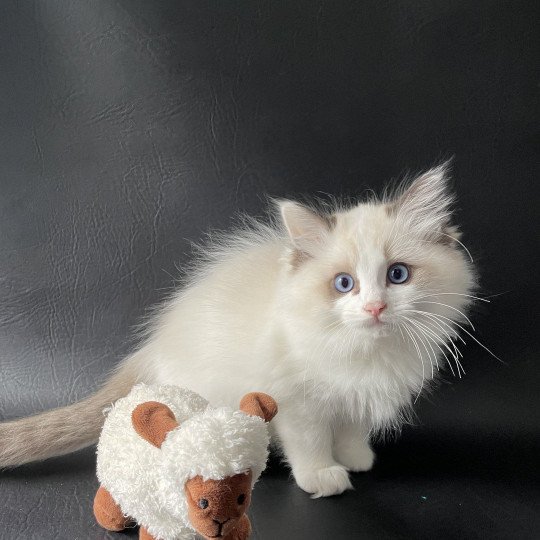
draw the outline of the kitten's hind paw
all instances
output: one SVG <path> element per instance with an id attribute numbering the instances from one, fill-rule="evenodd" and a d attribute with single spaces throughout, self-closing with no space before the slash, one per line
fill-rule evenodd
<path id="1" fill-rule="evenodd" d="M 314 469 L 294 470 L 293 473 L 299 487 L 305 491 L 312 494 L 312 498 L 317 498 L 340 494 L 348 489 L 353 489 L 348 473 L 346 468 L 338 464 L 324 468 Z"/>
<path id="2" fill-rule="evenodd" d="M 346 467 L 353 472 L 369 471 L 372 467 L 375 459 L 375 454 L 368 444 L 364 444 L 360 446 L 354 446 L 344 445 L 340 446 L 335 449 L 335 458 L 338 462 Z"/>

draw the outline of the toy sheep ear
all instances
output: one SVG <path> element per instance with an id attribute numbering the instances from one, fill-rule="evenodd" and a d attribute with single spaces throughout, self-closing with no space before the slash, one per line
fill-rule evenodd
<path id="1" fill-rule="evenodd" d="M 136 432 L 147 441 L 158 448 L 160 448 L 168 432 L 174 429 L 179 425 L 169 407 L 161 403 L 153 401 L 149 401 L 138 405 L 133 411 L 131 416 L 133 425 Z"/>
<path id="2" fill-rule="evenodd" d="M 274 399 L 269 395 L 259 392 L 252 392 L 243 397 L 240 403 L 240 410 L 245 413 L 251 416 L 258 416 L 268 423 L 278 413 L 278 406 Z"/>

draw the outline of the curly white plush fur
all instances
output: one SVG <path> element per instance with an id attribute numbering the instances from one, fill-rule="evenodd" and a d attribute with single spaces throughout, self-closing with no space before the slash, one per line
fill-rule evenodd
<path id="1" fill-rule="evenodd" d="M 254 484 L 265 467 L 268 456 L 269 434 L 265 422 L 260 418 L 227 408 L 212 408 L 204 398 L 189 390 L 174 386 L 150 386 L 139 383 L 126 397 L 119 400 L 109 409 L 98 444 L 97 455 L 97 476 L 102 486 L 107 489 L 124 513 L 134 519 L 156 538 L 162 540 L 195 539 L 195 532 L 188 520 L 184 486 L 187 480 L 199 475 L 206 479 L 216 480 L 251 470 Z M 159 449 L 137 434 L 132 424 L 131 415 L 136 406 L 147 401 L 155 401 L 166 404 L 173 412 L 180 425 L 169 433 Z"/>

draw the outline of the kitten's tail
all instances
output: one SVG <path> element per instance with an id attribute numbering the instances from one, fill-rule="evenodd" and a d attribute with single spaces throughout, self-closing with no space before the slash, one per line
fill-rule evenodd
<path id="1" fill-rule="evenodd" d="M 138 363 L 135 355 L 121 364 L 100 390 L 84 400 L 65 407 L 55 409 L 22 419 L 0 423 L 0 468 L 12 467 L 69 453 L 86 447 L 97 442 L 104 421 L 103 408 L 126 395 L 139 379 Z"/>

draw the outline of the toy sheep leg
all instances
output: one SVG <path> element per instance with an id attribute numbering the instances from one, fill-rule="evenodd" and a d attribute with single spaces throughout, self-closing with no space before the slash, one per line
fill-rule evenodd
<path id="1" fill-rule="evenodd" d="M 155 540 L 153 536 L 143 527 L 141 526 L 139 530 L 139 540 Z"/>
<path id="2" fill-rule="evenodd" d="M 96 520 L 101 526 L 110 531 L 120 531 L 124 530 L 131 520 L 125 517 L 121 509 L 107 490 L 103 487 L 100 486 L 95 496 L 93 509 Z"/>

